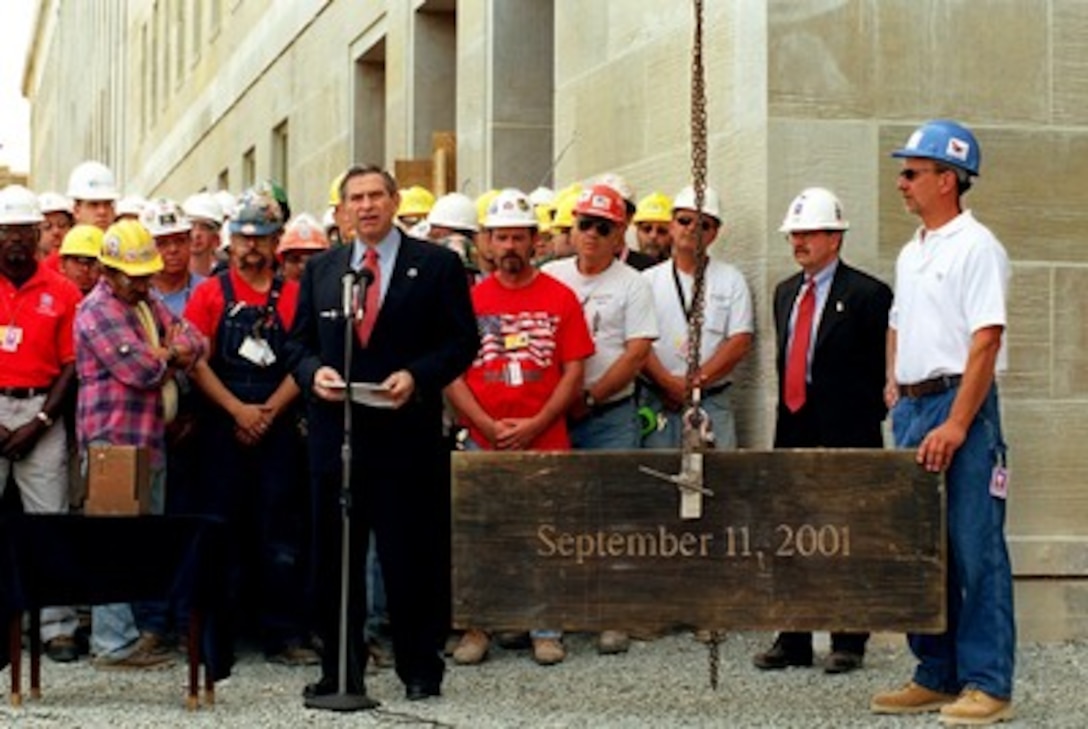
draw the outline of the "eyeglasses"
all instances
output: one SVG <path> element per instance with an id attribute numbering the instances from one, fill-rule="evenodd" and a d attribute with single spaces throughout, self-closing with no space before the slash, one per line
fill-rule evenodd
<path id="1" fill-rule="evenodd" d="M 696 219 L 694 216 L 681 215 L 676 217 L 675 220 L 679 225 L 686 228 L 692 225 Z M 715 226 L 715 222 L 711 218 L 703 217 L 701 226 L 703 231 L 706 232 L 710 231 Z"/>
<path id="2" fill-rule="evenodd" d="M 650 235 L 665 236 L 669 234 L 668 226 L 660 224 L 656 225 L 649 223 L 643 223 L 638 225 L 638 231 L 644 235 Z"/>
<path id="3" fill-rule="evenodd" d="M 580 217 L 577 222 L 577 227 L 579 231 L 586 232 L 595 227 L 598 236 L 605 237 L 609 236 L 615 228 L 615 224 L 610 221 L 598 218 L 586 217 Z"/>
<path id="4" fill-rule="evenodd" d="M 924 168 L 918 169 L 906 168 L 899 171 L 898 177 L 908 182 L 911 182 L 921 175 L 927 173 L 940 174 L 943 172 L 948 171 L 935 168 Z"/>

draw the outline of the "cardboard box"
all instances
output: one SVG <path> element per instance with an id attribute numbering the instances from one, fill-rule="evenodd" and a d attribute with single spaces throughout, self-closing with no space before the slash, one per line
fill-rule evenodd
<path id="1" fill-rule="evenodd" d="M 150 453 L 146 447 L 128 446 L 91 446 L 88 452 L 88 491 L 84 510 L 86 515 L 121 516 L 145 515 L 150 513 Z"/>

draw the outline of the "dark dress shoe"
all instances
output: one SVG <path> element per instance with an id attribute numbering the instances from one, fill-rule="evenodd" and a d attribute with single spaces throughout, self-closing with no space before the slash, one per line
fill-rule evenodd
<path id="1" fill-rule="evenodd" d="M 58 636 L 45 642 L 45 649 L 46 655 L 55 662 L 62 663 L 72 662 L 77 660 L 79 654 L 78 647 L 74 638 L 69 636 Z"/>
<path id="2" fill-rule="evenodd" d="M 410 701 L 417 701 L 440 696 L 441 694 L 440 683 L 432 681 L 409 681 L 406 685 L 406 699 Z"/>
<path id="3" fill-rule="evenodd" d="M 777 643 L 765 652 L 753 656 L 753 665 L 760 670 L 779 670 L 792 666 L 807 667 L 813 665 L 813 657 L 811 652 L 806 653 L 790 652 Z"/>
<path id="4" fill-rule="evenodd" d="M 863 656 L 855 653 L 840 651 L 836 651 L 829 654 L 825 660 L 824 669 L 825 673 L 832 674 L 837 674 L 848 673 L 861 668 L 863 664 Z"/>

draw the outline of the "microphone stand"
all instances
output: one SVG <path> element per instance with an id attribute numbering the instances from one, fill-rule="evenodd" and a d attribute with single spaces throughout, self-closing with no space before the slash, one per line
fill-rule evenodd
<path id="1" fill-rule="evenodd" d="M 361 316 L 365 300 L 365 289 L 373 280 L 373 275 L 367 269 L 358 274 L 349 270 L 342 278 L 342 296 L 344 327 L 344 348 L 343 375 L 346 382 L 343 416 L 343 438 L 341 448 L 342 474 L 340 498 L 342 533 L 339 630 L 338 641 L 338 684 L 336 693 L 309 697 L 304 700 L 305 708 L 342 712 L 351 712 L 376 708 L 380 703 L 365 694 L 349 693 L 347 689 L 347 663 L 349 615 L 351 511 L 352 503 L 351 480 L 352 444 L 352 417 L 351 372 L 354 342 L 354 308 Z M 356 291 L 360 277 L 362 281 L 362 291 Z"/>

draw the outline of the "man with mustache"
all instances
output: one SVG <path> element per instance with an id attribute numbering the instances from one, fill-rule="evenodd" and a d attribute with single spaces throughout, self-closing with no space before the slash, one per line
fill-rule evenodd
<path id="1" fill-rule="evenodd" d="M 280 206 L 266 185 L 245 191 L 230 225 L 230 268 L 198 285 L 185 309 L 185 316 L 211 341 L 210 356 L 196 365 L 192 378 L 209 402 L 197 429 L 202 453 L 213 454 L 193 496 L 199 510 L 224 518 L 230 527 L 229 564 L 233 593 L 226 597 L 237 630 L 243 623 L 256 622 L 268 661 L 294 666 L 317 664 L 319 658 L 308 644 L 305 603 L 306 575 L 304 518 L 306 503 L 306 485 L 295 480 L 301 448 L 295 414 L 300 390 L 287 367 L 283 349 L 298 301 L 298 282 L 283 280 L 274 270 L 276 244 L 284 223 Z M 247 592 L 252 593 L 254 610 L 243 611 Z"/>
<path id="2" fill-rule="evenodd" d="M 447 396 L 469 429 L 469 448 L 509 450 L 569 450 L 571 446 L 566 421 L 567 410 L 582 397 L 585 360 L 595 352 L 578 299 L 568 287 L 532 266 L 538 222 L 529 199 L 518 189 L 505 189 L 490 202 L 484 222 L 496 268 L 494 274 L 472 288 L 472 299 L 481 340 L 480 350 L 468 371 L 447 388 Z M 533 659 L 543 665 L 559 664 L 566 654 L 557 631 L 533 631 Z M 463 664 L 480 663 L 489 649 L 489 637 L 481 630 L 467 630 L 453 655 L 456 662 Z"/>

